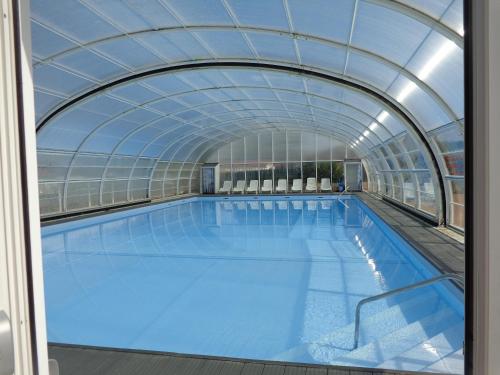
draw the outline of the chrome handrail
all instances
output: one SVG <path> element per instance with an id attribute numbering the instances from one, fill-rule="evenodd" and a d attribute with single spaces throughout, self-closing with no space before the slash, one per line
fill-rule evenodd
<path id="1" fill-rule="evenodd" d="M 359 301 L 356 307 L 355 323 L 354 342 L 354 346 L 353 350 L 358 348 L 359 340 L 359 332 L 360 316 L 361 308 L 364 304 L 378 300 L 397 294 L 407 291 L 430 285 L 436 282 L 447 280 L 453 280 L 460 284 L 463 290 L 464 284 L 464 276 L 460 274 L 454 273 L 447 273 L 419 282 L 376 295 L 369 297 L 363 299 Z"/>

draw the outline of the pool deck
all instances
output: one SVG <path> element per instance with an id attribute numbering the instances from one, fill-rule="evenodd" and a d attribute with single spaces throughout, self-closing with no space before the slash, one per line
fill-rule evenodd
<path id="1" fill-rule="evenodd" d="M 360 199 L 384 221 L 431 262 L 443 273 L 464 273 L 465 267 L 465 251 L 464 244 L 445 234 L 427 222 L 382 199 L 366 193 L 354 193 Z"/>
<path id="2" fill-rule="evenodd" d="M 170 353 L 159 353 L 140 351 L 116 350 L 86 347 L 55 345 L 49 345 L 49 357 L 58 361 L 61 375 L 198 375 L 339 375 L 424 374 L 420 372 L 402 372 L 391 370 L 340 367 L 336 366 L 322 366 L 253 360 L 247 360 L 219 357 L 212 357 L 188 355 L 182 355 Z"/>

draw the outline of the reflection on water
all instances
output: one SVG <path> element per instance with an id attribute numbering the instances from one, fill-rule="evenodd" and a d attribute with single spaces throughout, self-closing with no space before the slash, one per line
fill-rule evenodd
<path id="1" fill-rule="evenodd" d="M 352 329 L 331 336 L 353 321 L 355 305 L 361 298 L 422 279 L 423 275 L 402 248 L 398 249 L 395 243 L 356 199 L 291 199 L 245 199 L 233 200 L 200 199 L 168 207 L 154 206 L 144 212 L 104 216 L 81 222 L 81 227 L 70 224 L 44 229 L 43 245 L 49 341 L 80 344 L 263 359 L 281 359 L 317 363 L 331 362 L 352 344 Z M 374 314 L 399 301 L 392 299 L 366 306 L 365 314 Z M 433 291 L 428 308 L 446 303 Z"/>

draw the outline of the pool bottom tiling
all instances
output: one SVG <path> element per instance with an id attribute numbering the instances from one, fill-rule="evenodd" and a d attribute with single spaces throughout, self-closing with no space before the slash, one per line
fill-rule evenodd
<path id="1" fill-rule="evenodd" d="M 453 373 L 462 373 L 463 306 L 459 291 L 447 283 L 425 287 L 365 305 L 362 309 L 359 346 L 354 349 L 354 318 L 356 306 L 361 299 L 432 277 L 438 272 L 359 200 L 352 196 L 275 196 L 271 197 L 198 197 L 49 226 L 43 228 L 43 249 L 49 342 L 60 343 L 318 364 L 328 364 Z"/>

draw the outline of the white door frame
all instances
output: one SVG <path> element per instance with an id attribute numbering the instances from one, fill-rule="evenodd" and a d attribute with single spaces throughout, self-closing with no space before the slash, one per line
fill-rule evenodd
<path id="1" fill-rule="evenodd" d="M 38 185 L 36 155 L 36 142 L 33 89 L 31 66 L 31 38 L 29 18 L 29 2 L 25 0 L 0 0 L 0 242 L 0 310 L 6 311 L 11 323 L 15 364 L 15 375 L 48 375 L 47 343 L 46 330 L 38 198 Z"/>
<path id="2" fill-rule="evenodd" d="M 472 279 L 468 290 L 471 296 L 465 310 L 473 316 L 465 335 L 473 342 L 470 351 L 474 375 L 495 375 L 500 373 L 500 357 L 498 353 L 500 345 L 500 230 L 500 175 L 499 171 L 500 155 L 500 46 L 498 38 L 500 31 L 500 0 L 467 0 L 466 3 L 472 34 L 466 36 L 466 44 L 471 43 L 469 53 L 465 57 L 468 64 L 470 81 L 466 83 L 466 99 L 470 94 L 469 112 L 466 116 L 466 132 L 471 146 L 467 167 L 468 178 L 466 182 L 466 212 L 466 242 L 469 264 L 468 276 Z"/>

